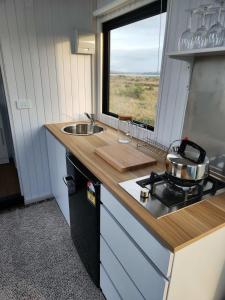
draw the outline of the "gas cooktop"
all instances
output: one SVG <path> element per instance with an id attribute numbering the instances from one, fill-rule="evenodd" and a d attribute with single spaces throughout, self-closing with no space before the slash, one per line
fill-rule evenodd
<path id="1" fill-rule="evenodd" d="M 186 186 L 177 182 L 171 181 L 166 173 L 156 173 L 152 172 L 150 175 L 142 177 L 119 183 L 120 186 L 150 212 L 153 216 L 157 218 L 161 217 L 185 207 L 193 204 L 213 195 L 225 192 L 225 183 L 221 181 L 214 177 L 210 176 L 198 183 Z"/>

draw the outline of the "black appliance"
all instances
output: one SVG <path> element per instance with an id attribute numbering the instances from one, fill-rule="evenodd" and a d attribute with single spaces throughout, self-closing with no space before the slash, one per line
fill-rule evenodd
<path id="1" fill-rule="evenodd" d="M 101 184 L 97 178 L 76 158 L 69 152 L 66 154 L 67 164 L 67 176 L 63 179 L 68 187 L 69 201 L 71 234 L 74 244 L 85 267 L 91 278 L 98 288 L 100 284 L 100 190 Z"/>

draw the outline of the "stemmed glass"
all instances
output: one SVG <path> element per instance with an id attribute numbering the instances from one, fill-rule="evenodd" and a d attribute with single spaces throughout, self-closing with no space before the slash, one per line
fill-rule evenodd
<path id="1" fill-rule="evenodd" d="M 192 41 L 193 45 L 193 48 L 199 49 L 200 48 L 205 48 L 207 43 L 207 39 L 206 37 L 207 33 L 206 22 L 205 22 L 207 11 L 208 13 L 208 5 L 202 5 L 204 6 L 200 6 L 198 9 L 194 10 L 195 15 L 196 14 L 200 14 L 201 18 L 201 25 L 196 31 L 193 35 Z"/>
<path id="2" fill-rule="evenodd" d="M 210 27 L 207 34 L 206 39 L 207 37 L 207 47 L 218 47 L 223 45 L 225 37 L 225 29 L 221 22 L 221 15 L 223 11 L 224 11 L 222 7 L 225 2 L 224 0 L 219 0 L 221 1 L 216 1 L 220 3 L 220 6 L 218 7 L 213 8 L 216 9 L 217 13 L 217 22 Z"/>
<path id="3" fill-rule="evenodd" d="M 187 29 L 183 32 L 178 42 L 178 50 L 187 50 L 192 49 L 193 45 L 192 43 L 193 39 L 193 32 L 191 30 L 192 24 L 192 20 L 193 10 L 189 9 L 185 11 L 189 12 L 188 13 L 188 25 Z"/>

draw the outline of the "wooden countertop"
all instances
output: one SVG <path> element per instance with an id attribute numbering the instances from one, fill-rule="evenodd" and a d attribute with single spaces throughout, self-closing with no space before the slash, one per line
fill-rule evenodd
<path id="1" fill-rule="evenodd" d="M 67 135 L 61 132 L 61 128 L 70 123 L 58 123 L 56 124 L 48 124 L 44 126 L 91 171 L 115 196 L 143 225 L 143 226 L 159 239 L 167 248 L 174 252 L 224 226 L 225 224 L 225 193 L 218 196 L 213 196 L 195 204 L 189 206 L 176 212 L 158 219 L 154 218 L 151 214 L 134 199 L 119 186 L 118 183 L 127 180 L 147 175 L 152 171 L 161 171 L 165 168 L 162 161 L 153 166 L 147 167 L 132 171 L 121 173 L 116 170 L 99 157 L 94 151 L 96 147 L 117 143 L 116 138 L 116 131 L 108 126 L 101 124 L 106 130 L 102 133 L 90 136 L 77 136 Z"/>

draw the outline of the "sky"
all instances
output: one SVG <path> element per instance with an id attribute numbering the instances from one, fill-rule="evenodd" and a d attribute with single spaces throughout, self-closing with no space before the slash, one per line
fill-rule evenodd
<path id="1" fill-rule="evenodd" d="M 166 13 L 163 14 L 148 18 L 122 27 L 115 29 L 111 31 L 111 56 L 110 68 L 111 72 L 131 72 L 135 73 L 154 72 L 160 72 L 161 60 L 165 30 L 166 17 Z M 160 32 L 160 19 L 161 21 L 161 35 Z M 158 52 L 160 52 L 159 59 L 158 58 Z"/>

